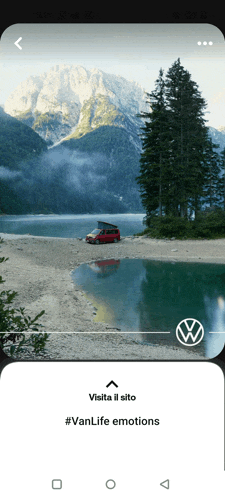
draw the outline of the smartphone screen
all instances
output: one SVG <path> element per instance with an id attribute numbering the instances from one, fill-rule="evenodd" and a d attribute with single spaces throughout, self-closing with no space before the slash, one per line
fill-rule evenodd
<path id="1" fill-rule="evenodd" d="M 225 162 L 224 35 L 214 24 L 168 23 L 20 23 L 9 26 L 2 34 L 0 44 L 1 81 L 0 86 L 0 222 L 1 303 L 0 344 L 7 365 L 2 370 L 0 386 L 1 423 L 5 430 L 1 455 L 2 483 L 5 498 L 24 492 L 23 496 L 52 496 L 57 489 L 61 496 L 106 496 L 110 491 L 118 496 L 160 496 L 168 490 L 171 496 L 224 495 L 224 372 L 215 360 L 224 348 L 225 326 Z M 13 468 L 14 480 L 9 477 Z"/>

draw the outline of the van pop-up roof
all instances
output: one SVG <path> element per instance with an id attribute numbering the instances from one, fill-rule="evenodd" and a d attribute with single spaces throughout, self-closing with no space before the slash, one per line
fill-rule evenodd
<path id="1" fill-rule="evenodd" d="M 98 223 L 98 229 L 109 229 L 118 228 L 117 226 L 112 224 L 101 221 L 96 222 Z"/>

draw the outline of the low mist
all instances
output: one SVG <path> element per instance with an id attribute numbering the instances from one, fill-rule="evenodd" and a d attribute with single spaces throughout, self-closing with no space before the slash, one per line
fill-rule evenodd
<path id="1" fill-rule="evenodd" d="M 17 178 L 21 176 L 21 172 L 17 171 L 13 171 L 4 166 L 0 166 L 0 180 L 9 180 Z"/>
<path id="2" fill-rule="evenodd" d="M 3 167 L 0 167 L 0 176 L 10 180 L 10 186 L 15 192 L 18 197 L 25 201 L 30 205 L 32 212 L 76 213 L 119 212 L 126 212 L 127 208 L 123 201 L 121 194 L 117 191 L 117 187 L 112 185 L 109 179 L 110 163 L 108 158 L 104 154 L 94 153 L 90 154 L 67 148 L 66 146 L 61 145 L 50 149 L 36 158 L 31 159 L 25 162 L 21 162 L 19 166 L 19 171 L 15 172 L 10 171 Z"/>

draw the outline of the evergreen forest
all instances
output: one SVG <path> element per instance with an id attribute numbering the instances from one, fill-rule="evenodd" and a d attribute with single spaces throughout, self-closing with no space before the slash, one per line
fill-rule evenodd
<path id="1" fill-rule="evenodd" d="M 188 238 L 205 237 L 225 237 L 225 147 L 220 154 L 216 150 L 219 146 L 213 143 L 206 125 L 204 114 L 207 104 L 200 91 L 196 82 L 192 81 L 190 73 L 182 66 L 179 57 L 169 69 L 165 77 L 162 67 L 155 85 L 155 90 L 147 94 L 147 102 L 150 106 L 149 112 L 143 112 L 137 116 L 145 119 L 144 124 L 141 128 L 142 151 L 140 159 L 140 173 L 136 179 L 139 186 L 143 206 L 146 212 L 145 222 L 147 229 L 143 232 L 155 237 L 171 237 Z"/>

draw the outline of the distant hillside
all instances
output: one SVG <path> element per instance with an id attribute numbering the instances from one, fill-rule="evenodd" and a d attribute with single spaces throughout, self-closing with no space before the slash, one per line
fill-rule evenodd
<path id="1" fill-rule="evenodd" d="M 115 213 L 138 212 L 143 211 L 135 178 L 139 171 L 139 155 L 129 138 L 128 134 L 125 129 L 108 126 L 97 129 L 78 139 L 68 140 L 44 152 L 38 157 L 33 158 L 26 162 L 21 169 L 21 174 L 13 178 L 13 187 L 18 196 L 30 205 L 30 212 L 37 213 L 44 212 L 61 214 L 66 213 Z"/>
<path id="2" fill-rule="evenodd" d="M 47 149 L 47 144 L 37 133 L 28 126 L 22 123 L 18 120 L 4 112 L 0 106 L 0 166 L 7 168 L 10 170 L 19 170 L 19 162 L 30 159 L 38 155 Z"/>
<path id="3" fill-rule="evenodd" d="M 93 176 L 98 175 L 101 179 L 98 184 L 94 185 L 95 192 L 92 191 L 91 196 L 98 192 L 98 201 L 99 207 L 104 206 L 107 212 L 107 204 L 110 199 L 115 201 L 120 212 L 138 211 L 142 212 L 143 210 L 135 178 L 139 173 L 139 160 L 140 156 L 128 132 L 122 128 L 111 126 L 102 126 L 93 131 L 86 134 L 80 138 L 76 139 L 72 138 L 65 140 L 50 150 L 60 153 L 62 147 L 72 151 L 77 151 L 87 154 L 99 154 L 99 161 L 93 162 L 92 170 Z M 138 142 L 138 136 L 135 141 Z"/>
<path id="4" fill-rule="evenodd" d="M 29 212 L 31 208 L 28 202 L 15 192 L 13 186 L 15 181 L 19 179 L 21 174 L 21 163 L 39 156 L 42 152 L 47 150 L 47 145 L 43 139 L 29 127 L 20 122 L 14 118 L 5 113 L 0 106 L 0 213 L 13 214 L 21 214 Z"/>

